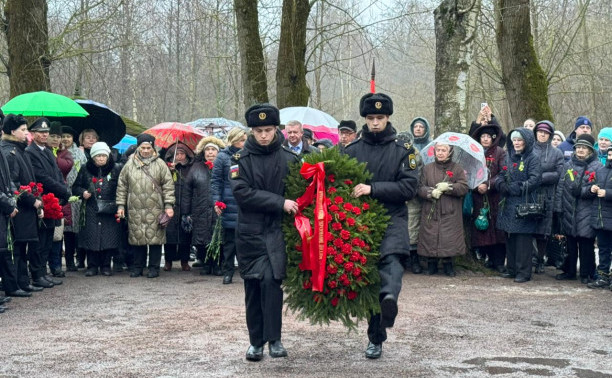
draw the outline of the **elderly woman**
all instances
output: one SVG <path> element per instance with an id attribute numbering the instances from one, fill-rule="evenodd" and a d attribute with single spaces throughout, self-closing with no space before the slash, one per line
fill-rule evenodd
<path id="1" fill-rule="evenodd" d="M 84 227 L 80 230 L 78 241 L 79 247 L 85 249 L 87 256 L 87 269 L 85 276 L 94 276 L 100 273 L 106 276 L 112 276 L 110 265 L 112 256 L 119 246 L 121 235 L 121 227 L 115 219 L 117 186 L 120 170 L 110 155 L 110 149 L 105 142 L 95 142 L 90 150 L 91 158 L 80 171 L 72 187 L 73 194 L 79 196 L 85 203 L 85 218 Z"/>
<path id="2" fill-rule="evenodd" d="M 452 257 L 465 254 L 464 236 L 462 214 L 462 198 L 468 191 L 466 176 L 463 168 L 458 164 L 452 161 L 453 147 L 446 144 L 437 143 L 434 148 L 435 156 L 435 161 L 424 166 L 420 174 L 418 194 L 424 201 L 421 213 L 421 225 L 419 233 L 418 254 L 428 258 L 428 267 L 427 274 L 431 275 L 437 273 L 438 267 L 438 260 L 442 258 L 444 273 L 452 278 L 455 274 Z"/>
<path id="3" fill-rule="evenodd" d="M 564 164 L 562 175 L 558 183 L 555 201 L 555 211 L 560 219 L 561 234 L 565 235 L 568 255 L 564 264 L 561 268 L 563 273 L 556 275 L 557 280 L 575 280 L 577 272 L 576 262 L 580 258 L 580 277 L 582 283 L 587 284 L 595 277 L 595 259 L 594 248 L 596 232 L 592 225 L 591 216 L 594 196 L 591 192 L 591 185 L 596 181 L 596 171 L 602 167 L 594 147 L 595 139 L 589 134 L 582 134 L 577 137 L 574 146 L 574 152 L 571 156 L 569 161 Z"/>
<path id="4" fill-rule="evenodd" d="M 84 153 L 88 160 L 90 157 L 90 150 L 94 143 L 99 142 L 99 136 L 97 132 L 93 129 L 85 129 L 80 133 L 79 138 L 79 147 Z"/>
<path id="5" fill-rule="evenodd" d="M 494 185 L 495 180 L 505 163 L 506 153 L 503 149 L 503 143 L 505 139 L 502 129 L 494 117 L 481 124 L 474 124 L 470 131 L 470 136 L 481 144 L 484 149 L 487 166 L 489 170 L 489 179 L 475 188 L 472 193 L 474 211 L 470 220 L 471 247 L 479 250 L 480 254 L 489 258 L 485 266 L 503 273 L 506 255 L 505 250 L 505 234 L 496 228 L 496 220 L 499 209 L 500 194 L 496 189 Z M 483 208 L 488 208 L 489 226 L 484 230 L 476 227 L 475 221 Z"/>
<path id="6" fill-rule="evenodd" d="M 198 265 L 204 264 L 203 268 L 200 272 L 201 275 L 211 274 L 213 272 L 217 275 L 221 275 L 220 261 L 214 261 L 210 258 L 207 262 L 202 263 L 206 258 L 206 248 L 211 240 L 215 217 L 211 200 L 211 180 L 214 163 L 220 149 L 225 147 L 224 143 L 216 137 L 211 136 L 201 139 L 196 148 L 196 154 L 195 161 L 186 180 L 185 187 L 185 198 L 182 208 L 182 213 L 188 216 L 192 219 L 193 226 L 192 235 L 192 245 L 197 249 Z"/>
<path id="7" fill-rule="evenodd" d="M 538 219 L 532 218 L 517 218 L 516 213 L 516 206 L 526 201 L 535 202 L 535 197 L 541 181 L 541 166 L 537 155 L 533 152 L 535 140 L 533 131 L 525 128 L 517 128 L 510 133 L 510 139 L 507 144 L 508 153 L 501 173 L 495 178 L 495 187 L 501 194 L 502 198 L 497 219 L 497 228 L 507 233 L 506 245 L 507 263 L 507 271 L 501 275 L 506 278 L 514 278 L 515 283 L 523 283 L 531 280 L 532 264 L 532 257 L 534 234 L 537 229 Z"/>
<path id="8" fill-rule="evenodd" d="M 123 219 L 128 213 L 128 240 L 134 255 L 134 267 L 129 277 L 137 277 L 142 276 L 147 257 L 147 248 L 149 253 L 148 278 L 158 277 L 161 259 L 161 246 L 166 242 L 165 227 L 158 221 L 163 211 L 170 218 L 174 215 L 173 206 L 175 202 L 174 184 L 170 170 L 154 149 L 155 138 L 147 134 L 142 134 L 137 137 L 137 150 L 129 159 L 121 171 L 117 191 L 117 198 L 116 202 L 118 207 L 117 216 Z"/>
<path id="9" fill-rule="evenodd" d="M 544 273 L 544 256 L 546 251 L 548 240 L 552 233 L 552 225 L 554 201 L 556 186 L 562 173 L 564 161 L 563 154 L 559 149 L 553 147 L 551 143 L 555 130 L 553 122 L 545 120 L 537 122 L 535 129 L 536 142 L 534 146 L 534 152 L 538 157 L 540 162 L 542 175 L 541 184 L 539 191 L 539 195 L 545 203 L 546 209 L 546 215 L 538 224 L 536 232 L 535 230 L 537 251 L 536 250 L 537 262 L 535 269 L 535 273 Z"/>
<path id="10" fill-rule="evenodd" d="M 174 216 L 171 220 L 166 229 L 166 243 L 164 246 L 165 260 L 164 271 L 171 271 L 173 260 L 180 260 L 182 271 L 188 271 L 191 269 L 189 265 L 189 259 L 191 235 L 182 225 L 182 217 L 181 204 L 188 198 L 184 189 L 186 179 L 192 166 L 194 159 L 194 152 L 187 146 L 179 141 L 168 148 L 165 154 L 165 160 L 171 171 L 174 184 L 175 197 L 176 201 L 174 207 Z"/>
<path id="11" fill-rule="evenodd" d="M 222 209 L 218 206 L 213 207 L 218 217 L 222 216 L 223 230 L 223 284 L 230 284 L 234 275 L 236 250 L 235 241 L 235 232 L 238 214 L 238 206 L 234 197 L 230 184 L 230 169 L 232 156 L 242 149 L 247 138 L 247 131 L 239 127 L 234 127 L 228 132 L 227 139 L 229 146 L 220 151 L 215 160 L 212 172 L 212 197 L 213 205 L 220 201 L 225 204 L 226 208 Z"/>

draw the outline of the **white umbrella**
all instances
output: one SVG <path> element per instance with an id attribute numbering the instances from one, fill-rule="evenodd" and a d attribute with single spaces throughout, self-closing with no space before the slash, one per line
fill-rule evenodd
<path id="1" fill-rule="evenodd" d="M 328 138 L 335 144 L 338 142 L 338 121 L 330 115 L 320 110 L 309 107 L 289 107 L 280 109 L 280 120 L 283 125 L 292 120 L 296 120 L 302 123 L 303 126 L 312 130 L 317 139 Z"/>

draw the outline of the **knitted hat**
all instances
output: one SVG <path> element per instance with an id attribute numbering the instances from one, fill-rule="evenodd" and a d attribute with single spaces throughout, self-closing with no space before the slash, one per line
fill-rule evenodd
<path id="1" fill-rule="evenodd" d="M 57 135 L 61 136 L 62 132 L 62 126 L 61 122 L 57 121 L 52 121 L 50 125 L 49 135 Z"/>
<path id="2" fill-rule="evenodd" d="M 566 139 L 562 131 L 558 130 L 555 130 L 554 135 L 555 135 L 559 136 L 562 141 L 562 142 L 566 140 Z"/>
<path id="3" fill-rule="evenodd" d="M 612 141 L 612 127 L 608 127 L 601 129 L 598 135 L 598 138 L 605 138 L 611 141 Z"/>
<path id="4" fill-rule="evenodd" d="M 19 127 L 23 125 L 27 125 L 27 120 L 21 115 L 9 114 L 8 113 L 3 120 L 2 125 L 2 129 L 4 133 L 9 134 L 14 130 L 18 129 Z"/>
<path id="5" fill-rule="evenodd" d="M 245 112 L 245 116 L 246 122 L 248 127 L 269 126 L 280 126 L 280 116 L 279 111 L 276 107 L 272 105 L 267 103 L 262 104 L 257 104 L 252 106 Z"/>
<path id="6" fill-rule="evenodd" d="M 545 121 L 540 121 L 536 124 L 535 129 L 535 131 L 544 131 L 552 135 L 554 132 L 554 124 L 547 120 L 543 120 Z"/>
<path id="7" fill-rule="evenodd" d="M 29 130 L 35 132 L 49 132 L 50 130 L 50 121 L 46 118 L 42 117 L 40 118 L 39 118 L 30 125 Z"/>
<path id="8" fill-rule="evenodd" d="M 391 98 L 387 95 L 380 93 L 368 93 L 360 99 L 359 109 L 361 117 L 365 117 L 370 114 L 374 114 L 393 115 L 393 102 Z"/>
<path id="9" fill-rule="evenodd" d="M 357 127 L 355 122 L 351 120 L 341 120 L 338 126 L 338 131 L 347 130 L 354 132 L 356 132 Z"/>
<path id="10" fill-rule="evenodd" d="M 97 142 L 92 145 L 92 146 L 90 150 L 90 154 L 91 158 L 93 158 L 98 155 L 104 155 L 109 156 L 110 154 L 110 149 L 108 145 L 104 142 Z"/>
<path id="11" fill-rule="evenodd" d="M 578 136 L 575 143 L 573 148 L 576 149 L 577 146 L 585 146 L 589 148 L 594 152 L 594 148 L 595 140 L 593 136 L 589 134 L 583 134 L 579 136 Z"/>
<path id="12" fill-rule="evenodd" d="M 143 133 L 137 136 L 137 146 L 139 146 L 143 143 L 150 143 L 152 147 L 153 146 L 154 146 L 155 141 L 155 137 L 154 137 L 151 135 L 144 133 Z"/>
<path id="13" fill-rule="evenodd" d="M 516 130 L 512 132 L 510 138 L 511 140 L 518 139 L 524 140 L 524 138 L 522 134 L 517 130 Z"/>
<path id="14" fill-rule="evenodd" d="M 592 128 L 592 124 L 590 120 L 585 116 L 579 116 L 576 120 L 574 129 L 575 128 L 576 129 L 581 126 L 583 125 L 587 125 Z"/>

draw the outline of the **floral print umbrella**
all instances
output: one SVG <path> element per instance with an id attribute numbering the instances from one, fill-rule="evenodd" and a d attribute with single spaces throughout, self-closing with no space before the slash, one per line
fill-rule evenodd
<path id="1" fill-rule="evenodd" d="M 205 133 L 192 126 L 176 122 L 164 122 L 166 123 L 161 123 L 143 132 L 153 136 L 156 138 L 155 145 L 164 149 L 169 147 L 177 142 L 181 142 L 188 146 L 192 150 L 194 151 L 199 141 L 206 136 Z"/>

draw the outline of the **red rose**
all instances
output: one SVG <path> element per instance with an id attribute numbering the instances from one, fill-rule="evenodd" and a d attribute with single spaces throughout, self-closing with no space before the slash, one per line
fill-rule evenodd
<path id="1" fill-rule="evenodd" d="M 338 305 L 339 299 L 338 297 L 335 297 L 331 299 L 331 302 L 332 306 L 336 307 Z"/>
<path id="2" fill-rule="evenodd" d="M 367 211 L 369 208 L 369 204 L 367 203 L 363 203 L 362 205 L 362 209 L 365 211 Z"/>
<path id="3" fill-rule="evenodd" d="M 344 260 L 344 259 L 343 255 L 339 254 L 338 253 L 335 257 L 334 255 L 334 262 L 338 264 L 343 264 Z"/>
<path id="4" fill-rule="evenodd" d="M 340 281 L 344 281 L 344 282 L 348 281 L 348 277 L 346 273 L 343 273 L 339 278 Z"/>
<path id="5" fill-rule="evenodd" d="M 345 244 L 344 243 L 341 238 L 336 238 L 333 243 L 334 246 L 338 248 L 343 248 L 341 247 Z"/>
<path id="6" fill-rule="evenodd" d="M 94 178 L 93 176 L 92 181 L 94 184 L 98 182 L 98 180 L 95 176 Z"/>
<path id="7" fill-rule="evenodd" d="M 341 196 L 337 196 L 334 198 L 334 202 L 337 204 L 340 204 L 344 202 L 343 198 Z"/>
<path id="8" fill-rule="evenodd" d="M 360 215 L 361 213 L 361 209 L 358 207 L 354 207 L 353 206 L 352 211 L 355 215 Z"/>
<path id="9" fill-rule="evenodd" d="M 342 221 L 346 219 L 346 213 L 340 211 L 339 213 L 338 211 L 338 218 L 341 222 Z"/>
<path id="10" fill-rule="evenodd" d="M 360 276 L 361 274 L 361 269 L 359 267 L 355 267 L 352 271 L 352 274 L 356 277 Z"/>
<path id="11" fill-rule="evenodd" d="M 517 163 L 513 163 L 513 167 L 515 168 L 519 165 Z"/>
<path id="12" fill-rule="evenodd" d="M 343 206 L 343 208 L 347 211 L 351 211 L 351 210 L 353 207 L 353 205 L 349 203 L 345 203 Z"/>
<path id="13" fill-rule="evenodd" d="M 357 297 L 357 293 L 354 291 L 349 291 L 347 295 L 347 297 L 349 300 L 353 300 Z"/>
<path id="14" fill-rule="evenodd" d="M 343 253 L 348 255 L 348 254 L 352 253 L 352 249 L 351 245 L 347 243 L 342 246 L 342 251 Z"/>
<path id="15" fill-rule="evenodd" d="M 101 188 L 96 188 L 96 192 L 99 193 L 101 192 Z"/>
<path id="16" fill-rule="evenodd" d="M 328 282 L 328 287 L 332 289 L 335 289 L 337 286 L 337 282 L 338 281 L 332 280 Z"/>
<path id="17" fill-rule="evenodd" d="M 345 184 L 350 186 L 351 185 L 353 184 L 352 180 L 348 179 L 346 180 L 344 180 L 344 182 Z"/>
<path id="18" fill-rule="evenodd" d="M 336 274 L 338 272 L 338 268 L 336 266 L 332 265 L 328 265 L 326 269 L 327 273 L 332 274 Z"/>
<path id="19" fill-rule="evenodd" d="M 328 189 L 328 193 L 333 194 L 337 192 L 336 188 L 335 187 L 331 187 Z"/>
<path id="20" fill-rule="evenodd" d="M 333 224 L 332 222 L 332 229 L 336 231 L 338 231 L 342 230 L 342 224 L 338 222 L 334 222 Z"/>
<path id="21" fill-rule="evenodd" d="M 346 230 L 341 230 L 340 233 L 341 238 L 345 240 L 348 240 L 350 237 L 350 232 Z"/>
<path id="22" fill-rule="evenodd" d="M 507 171 L 508 169 L 508 167 L 507 166 L 503 166 L 502 169 L 502 170 Z"/>
<path id="23" fill-rule="evenodd" d="M 446 171 L 446 175 L 450 178 L 454 177 L 453 176 L 453 172 L 451 171 Z"/>
<path id="24" fill-rule="evenodd" d="M 346 219 L 347 224 L 350 226 L 354 226 L 356 221 L 355 220 L 354 218 L 350 218 L 350 217 Z"/>
<path id="25" fill-rule="evenodd" d="M 328 177 L 328 179 L 331 183 L 335 182 L 335 175 L 331 174 L 329 175 L 328 175 L 327 179 Z"/>
<path id="26" fill-rule="evenodd" d="M 213 162 L 209 161 L 206 161 L 205 164 L 210 170 L 212 170 L 214 165 Z"/>
<path id="27" fill-rule="evenodd" d="M 330 211 L 333 212 L 338 212 L 340 210 L 338 206 L 336 205 L 331 205 L 329 208 Z"/>
<path id="28" fill-rule="evenodd" d="M 585 175 L 589 175 L 589 171 L 587 170 L 585 170 L 584 173 Z"/>

